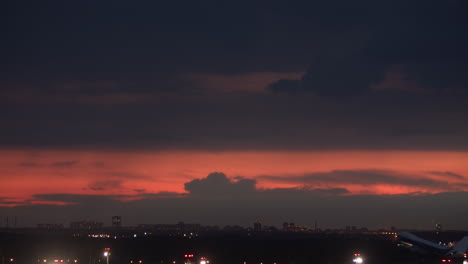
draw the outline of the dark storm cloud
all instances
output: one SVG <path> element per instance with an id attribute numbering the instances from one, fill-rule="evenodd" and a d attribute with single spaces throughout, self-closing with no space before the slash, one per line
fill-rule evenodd
<path id="1" fill-rule="evenodd" d="M 347 196 L 347 189 L 305 189 L 289 188 L 258 190 L 252 192 L 250 184 L 238 185 L 234 179 L 227 178 L 221 173 L 215 173 L 197 182 L 196 192 L 216 188 L 229 191 L 235 190 L 248 195 L 237 195 L 234 200 L 232 195 L 225 196 L 213 191 L 187 195 L 174 193 L 144 193 L 133 196 L 125 195 L 84 195 L 62 194 L 34 194 L 32 201 L 62 202 L 68 205 L 35 205 L 31 204 L 14 207 L 0 207 L 0 213 L 7 215 L 17 215 L 21 225 L 33 225 L 39 222 L 57 222 L 67 223 L 73 220 L 86 218 L 105 222 L 108 226 L 112 215 L 122 215 L 126 225 L 134 225 L 142 223 L 174 223 L 181 221 L 208 224 L 241 224 L 247 226 L 259 219 L 266 224 L 279 225 L 285 221 L 298 223 L 302 225 L 311 225 L 317 220 L 321 228 L 334 227 L 342 227 L 346 225 L 366 226 L 370 228 L 379 228 L 393 226 L 413 228 L 431 228 L 432 221 L 443 222 L 448 229 L 466 229 L 466 217 L 468 217 L 468 194 L 464 192 L 451 192 L 435 194 L 403 195 L 367 195 Z"/>
<path id="2" fill-rule="evenodd" d="M 280 80 L 267 88 L 273 92 L 284 92 L 291 93 L 312 92 L 320 96 L 343 97 L 354 95 L 361 95 L 366 94 L 371 84 L 378 82 L 383 80 L 385 69 L 381 62 L 376 61 L 372 61 L 364 54 L 362 50 L 357 50 L 342 51 L 342 47 L 335 50 L 331 50 L 317 57 L 312 63 L 307 72 L 300 81 L 296 80 Z"/>
<path id="3" fill-rule="evenodd" d="M 355 6 L 366 7 L 356 12 L 364 20 L 370 22 L 365 26 L 360 26 L 351 30 L 342 27 L 345 33 L 329 39 L 328 46 L 321 49 L 321 53 L 311 59 L 310 67 L 301 80 L 280 80 L 267 88 L 274 92 L 286 92 L 290 93 L 305 92 L 310 92 L 323 96 L 338 97 L 371 93 L 371 86 L 384 80 L 385 73 L 395 68 L 404 76 L 406 81 L 414 81 L 424 90 L 431 93 L 467 95 L 468 74 L 468 52 L 462 46 L 468 44 L 468 37 L 461 32 L 468 30 L 468 21 L 464 14 L 468 9 L 466 2 L 460 1 L 445 2 L 433 1 L 414 1 L 410 3 L 401 1 L 381 1 L 375 5 L 364 3 Z M 402 87 L 391 87 L 398 91 Z M 353 23 L 352 17 L 349 21 Z"/>
<path id="4" fill-rule="evenodd" d="M 415 174 L 414 175 L 401 173 L 395 171 L 379 170 L 376 169 L 372 170 L 337 170 L 326 172 L 313 173 L 297 176 L 290 175 L 286 176 L 261 176 L 257 178 L 291 183 L 292 182 L 309 185 L 311 186 L 325 184 L 357 184 L 366 186 L 383 184 L 388 185 L 397 185 L 412 186 L 433 189 L 443 189 L 447 191 L 456 191 L 464 189 L 468 187 L 468 183 L 466 183 L 465 178 L 455 178 L 458 180 L 462 180 L 459 183 L 455 184 L 442 180 L 438 180 Z M 444 176 L 448 173 L 438 174 Z"/>
<path id="5" fill-rule="evenodd" d="M 292 149 L 361 149 L 462 150 L 468 149 L 468 129 L 466 104 L 463 98 L 450 98 L 439 96 L 424 98 L 412 95 L 402 97 L 396 96 L 363 97 L 352 100 L 326 100 L 310 95 L 296 95 L 280 96 L 270 95 L 240 96 L 215 96 L 203 99 L 173 100 L 157 104 L 116 105 L 107 107 L 62 105 L 14 107 L 0 111 L 0 116 L 4 117 L 4 126 L 1 132 L 0 144 L 5 147 L 14 147 L 18 146 L 39 147 L 104 148 L 193 149 L 226 150 L 233 149 L 275 150 Z"/>
<path id="6" fill-rule="evenodd" d="M 76 2 L 32 1 L 28 6 L 10 1 L 2 11 L 7 23 L 0 24 L 6 35 L 0 50 L 3 59 L 0 63 L 0 115 L 4 127 L 0 133 L 0 146 L 11 147 L 199 149 L 219 150 L 240 149 L 369 149 L 468 150 L 467 104 L 468 50 L 466 1 L 370 1 L 350 2 L 345 0 L 331 3 L 324 1 L 300 1 L 290 4 L 280 1 L 271 1 L 267 4 L 257 1 L 222 3 L 218 1 L 199 2 L 189 1 L 177 4 L 170 2 L 129 3 L 125 1 L 90 3 Z M 302 78 L 273 81 L 262 94 L 243 93 L 217 94 L 195 80 L 198 73 L 204 78 L 270 72 L 304 72 Z"/>

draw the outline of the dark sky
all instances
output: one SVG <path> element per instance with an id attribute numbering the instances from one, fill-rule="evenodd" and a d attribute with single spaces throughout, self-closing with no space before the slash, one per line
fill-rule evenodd
<path id="1" fill-rule="evenodd" d="M 0 44 L 0 155 L 0 216 L 21 215 L 25 226 L 44 221 L 65 223 L 78 218 L 99 218 L 107 221 L 112 214 L 119 214 L 130 220 L 126 223 L 193 221 L 218 224 L 248 224 L 258 219 L 279 225 L 283 221 L 311 224 L 315 218 L 332 226 L 361 225 L 384 228 L 392 225 L 427 228 L 440 221 L 453 228 L 467 229 L 468 205 L 468 36 L 468 2 L 463 0 L 429 1 L 146 1 L 6 1 L 0 8 L 2 40 Z M 220 207 L 234 213 L 215 217 Z M 422 213 L 408 216 L 423 205 Z M 195 217 L 191 210 L 205 212 Z M 344 222 L 342 214 L 346 214 L 351 223 Z M 63 211 L 60 218 L 52 212 Z M 350 206 L 360 210 L 343 210 Z M 243 209 L 245 202 L 253 206 Z M 106 206 L 109 210 L 94 210 Z"/>

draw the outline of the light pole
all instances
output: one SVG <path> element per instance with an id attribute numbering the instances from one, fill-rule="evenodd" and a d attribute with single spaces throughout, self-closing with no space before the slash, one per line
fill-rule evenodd
<path id="1" fill-rule="evenodd" d="M 106 258 L 106 264 L 109 264 L 109 260 L 110 252 L 108 251 L 104 251 L 104 255 Z"/>

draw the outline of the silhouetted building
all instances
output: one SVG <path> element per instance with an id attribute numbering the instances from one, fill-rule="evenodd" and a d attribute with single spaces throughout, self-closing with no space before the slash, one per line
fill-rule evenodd
<path id="1" fill-rule="evenodd" d="M 254 230 L 255 232 L 259 232 L 262 231 L 262 226 L 261 222 L 257 220 L 254 224 Z"/>
<path id="2" fill-rule="evenodd" d="M 102 222 L 92 221 L 75 221 L 70 223 L 70 228 L 73 229 L 84 229 L 88 230 L 95 229 L 101 229 L 103 228 L 103 224 Z"/>
<path id="3" fill-rule="evenodd" d="M 121 228 L 122 225 L 121 216 L 112 216 L 112 227 L 115 228 Z"/>
<path id="4" fill-rule="evenodd" d="M 137 229 L 144 229 L 150 231 L 155 231 L 172 233 L 189 232 L 198 232 L 203 230 L 203 227 L 199 224 L 192 224 L 181 222 L 180 222 L 176 224 L 141 224 L 137 225 Z"/>
<path id="5" fill-rule="evenodd" d="M 63 229 L 64 227 L 64 225 L 62 224 L 37 224 L 37 228 L 40 229 L 54 230 Z"/>

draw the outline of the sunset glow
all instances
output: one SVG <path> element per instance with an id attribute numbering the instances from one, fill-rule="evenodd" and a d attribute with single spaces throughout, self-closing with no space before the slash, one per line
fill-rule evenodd
<path id="1" fill-rule="evenodd" d="M 360 151 L 290 152 L 220 152 L 182 151 L 156 152 L 136 152 L 72 151 L 2 150 L 0 163 L 1 173 L 10 176 L 10 180 L 4 182 L 0 188 L 0 192 L 13 201 L 25 201 L 35 194 L 62 193 L 112 195 L 137 195 L 141 193 L 150 193 L 169 192 L 184 193 L 184 183 L 197 178 L 203 178 L 213 171 L 222 172 L 232 178 L 239 176 L 257 180 L 257 189 L 292 188 L 346 188 L 353 194 L 378 194 L 433 193 L 456 190 L 467 191 L 466 178 L 450 177 L 448 172 L 458 175 L 468 175 L 468 153 L 456 152 L 382 151 L 378 152 Z M 348 171 L 361 170 L 370 170 L 389 171 L 396 175 L 395 182 L 389 183 L 376 181 L 347 182 L 319 180 L 308 182 L 296 178 L 303 175 L 330 172 L 344 170 Z M 405 179 L 411 177 L 415 179 L 432 179 L 447 183 L 441 186 L 410 185 L 398 182 L 399 174 Z M 275 175 L 282 179 L 274 179 Z M 32 201 L 37 204 L 42 201 Z"/>

